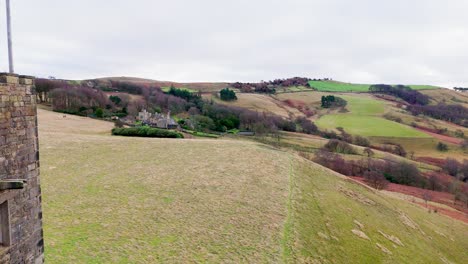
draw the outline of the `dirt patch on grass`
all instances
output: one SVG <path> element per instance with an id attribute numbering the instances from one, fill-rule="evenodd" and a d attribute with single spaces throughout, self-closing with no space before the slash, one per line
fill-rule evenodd
<path id="1" fill-rule="evenodd" d="M 375 205 L 376 203 L 372 200 L 361 194 L 345 188 L 340 186 L 338 189 L 340 192 L 353 199 L 361 203 L 368 205 Z"/>
<path id="2" fill-rule="evenodd" d="M 412 220 L 409 216 L 404 213 L 401 213 L 399 217 L 400 221 L 405 225 L 415 230 L 420 230 L 419 225 Z"/>
<path id="3" fill-rule="evenodd" d="M 356 220 L 352 221 L 361 229 L 364 229 L 364 225 L 358 221 Z"/>
<path id="4" fill-rule="evenodd" d="M 350 231 L 352 232 L 352 233 L 361 238 L 366 240 L 370 240 L 370 239 L 363 231 L 355 229 L 354 229 Z"/>
<path id="5" fill-rule="evenodd" d="M 387 239 L 391 241 L 395 244 L 400 246 L 404 246 L 404 245 L 400 240 L 400 239 L 392 235 L 385 234 L 385 233 L 379 230 L 378 232 Z"/>
<path id="6" fill-rule="evenodd" d="M 382 245 L 378 243 L 376 243 L 376 246 L 383 252 L 390 255 L 392 254 L 392 252 Z"/>

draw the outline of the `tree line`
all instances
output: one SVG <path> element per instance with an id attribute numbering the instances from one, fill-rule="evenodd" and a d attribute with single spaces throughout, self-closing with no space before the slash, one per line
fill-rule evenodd
<path id="1" fill-rule="evenodd" d="M 412 105 L 407 108 L 414 115 L 418 115 L 422 114 L 428 116 L 438 119 L 443 120 L 457 124 L 468 128 L 468 108 L 461 105 L 450 105 L 442 103 L 437 104 L 439 105 Z"/>
<path id="2" fill-rule="evenodd" d="M 381 84 L 378 84 L 370 86 L 369 91 L 373 93 L 381 93 L 394 96 L 400 98 L 408 103 L 412 105 L 427 105 L 429 102 L 429 97 L 423 94 L 418 91 L 414 90 L 407 86 L 401 85 L 392 86 L 392 85 Z"/>
<path id="3" fill-rule="evenodd" d="M 311 81 L 311 78 L 297 77 L 292 78 L 282 79 L 277 79 L 270 81 L 264 81 L 257 83 L 246 83 L 236 82 L 229 85 L 233 88 L 238 89 L 246 93 L 263 93 L 272 94 L 276 93 L 276 89 L 280 87 L 284 87 L 301 86 L 310 87 L 309 81 Z"/>

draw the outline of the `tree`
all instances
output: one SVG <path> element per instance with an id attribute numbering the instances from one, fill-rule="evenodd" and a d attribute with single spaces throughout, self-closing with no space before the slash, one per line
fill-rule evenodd
<path id="1" fill-rule="evenodd" d="M 230 101 L 237 100 L 237 98 L 236 93 L 232 90 L 228 89 L 230 88 L 225 88 L 220 91 L 220 99 L 224 101 Z"/>
<path id="2" fill-rule="evenodd" d="M 102 108 L 97 108 L 95 112 L 95 116 L 99 118 L 103 118 L 104 114 L 104 112 Z"/>
<path id="3" fill-rule="evenodd" d="M 366 182 L 367 183 L 372 187 L 376 189 L 381 190 L 385 188 L 388 184 L 389 183 L 386 179 L 381 173 L 374 171 L 366 171 L 364 174 L 364 178 Z"/>
<path id="4" fill-rule="evenodd" d="M 448 150 L 449 148 L 447 147 L 449 146 L 441 142 L 440 141 L 437 145 L 437 150 L 443 152 L 449 151 Z"/>
<path id="5" fill-rule="evenodd" d="M 400 156 L 405 157 L 406 157 L 407 153 L 405 149 L 401 145 L 397 144 L 398 145 L 395 145 L 394 149 L 394 153 Z"/>
<path id="6" fill-rule="evenodd" d="M 462 165 L 455 159 L 451 158 L 447 158 L 445 162 L 444 168 L 447 172 L 449 175 L 453 176 L 457 176 L 459 168 Z"/>
<path id="7" fill-rule="evenodd" d="M 461 145 L 461 147 L 463 150 L 467 150 L 468 148 L 468 140 L 464 140 Z"/>
<path id="8" fill-rule="evenodd" d="M 301 128 L 303 133 L 310 134 L 314 134 L 318 132 L 318 128 L 317 127 L 313 122 L 308 119 L 304 117 L 300 117 L 296 119 L 296 121 Z"/>
<path id="9" fill-rule="evenodd" d="M 369 139 L 366 138 L 358 135 L 356 136 L 355 136 L 354 140 L 355 144 L 361 146 L 365 147 L 369 147 L 370 145 L 370 143 Z"/>
<path id="10" fill-rule="evenodd" d="M 433 197 L 432 198 L 432 194 L 426 191 L 427 192 L 424 192 L 422 196 L 423 196 L 423 200 L 424 200 L 426 204 L 426 209 L 428 206 L 428 201 L 431 201 Z"/>
<path id="11" fill-rule="evenodd" d="M 462 191 L 461 183 L 460 181 L 454 180 L 450 185 L 449 189 L 452 194 L 454 195 L 454 204 L 456 204 L 456 201 L 461 199 Z"/>
<path id="12" fill-rule="evenodd" d="M 345 154 L 356 154 L 356 149 L 346 142 L 334 139 L 331 139 L 325 144 L 324 149 L 329 150 L 327 151 Z"/>
<path id="13" fill-rule="evenodd" d="M 365 148 L 363 151 L 364 154 L 368 156 L 366 157 L 370 157 L 369 158 L 373 156 L 374 155 L 374 151 L 373 150 L 369 148 Z"/>
<path id="14" fill-rule="evenodd" d="M 109 98 L 111 102 L 112 101 L 115 105 L 119 105 L 121 103 L 122 99 L 118 96 L 112 96 L 112 94 Z"/>
<path id="15" fill-rule="evenodd" d="M 460 179 L 462 181 L 467 182 L 468 180 L 468 160 L 466 159 L 465 159 L 459 169 Z"/>

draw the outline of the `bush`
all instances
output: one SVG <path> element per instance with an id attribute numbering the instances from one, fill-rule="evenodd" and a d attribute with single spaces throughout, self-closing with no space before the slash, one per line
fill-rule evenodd
<path id="1" fill-rule="evenodd" d="M 334 139 L 331 139 L 325 144 L 324 149 L 329 150 L 327 151 L 345 154 L 355 154 L 357 153 L 355 149 L 349 144 L 346 142 Z"/>
<path id="2" fill-rule="evenodd" d="M 234 91 L 229 89 L 230 88 L 226 88 L 220 91 L 220 99 L 224 101 L 230 101 L 237 100 L 237 97 L 235 92 Z"/>
<path id="3" fill-rule="evenodd" d="M 367 184 L 368 184 L 372 187 L 379 190 L 385 189 L 385 188 L 388 184 L 389 183 L 383 174 L 375 171 L 366 171 L 364 174 L 364 178 Z"/>
<path id="4" fill-rule="evenodd" d="M 392 162 L 387 162 L 384 175 L 387 179 L 389 181 L 393 183 L 401 184 L 410 186 L 423 187 L 425 184 L 424 178 L 421 175 L 417 167 L 413 164 L 403 161 L 394 161 Z"/>
<path id="5" fill-rule="evenodd" d="M 137 137 L 145 137 L 166 138 L 184 138 L 182 134 L 178 132 L 174 131 L 147 127 L 134 127 L 132 128 L 116 128 L 112 129 L 112 135 L 126 136 Z"/>
<path id="6" fill-rule="evenodd" d="M 322 96 L 321 100 L 321 104 L 322 108 L 331 108 L 344 107 L 347 105 L 347 101 L 339 97 L 337 97 L 333 95 L 328 95 L 330 96 Z"/>
<path id="7" fill-rule="evenodd" d="M 103 118 L 104 114 L 104 112 L 102 108 L 97 108 L 95 112 L 95 116 L 98 118 Z"/>
<path id="8" fill-rule="evenodd" d="M 449 149 L 447 144 L 440 142 L 437 145 L 437 150 L 443 152 L 449 151 L 447 150 Z"/>
<path id="9" fill-rule="evenodd" d="M 361 146 L 365 147 L 369 147 L 370 146 L 370 142 L 367 138 L 357 135 L 359 136 L 355 136 L 354 141 L 355 144 Z"/>
<path id="10" fill-rule="evenodd" d="M 308 134 L 314 134 L 318 132 L 318 128 L 317 127 L 313 122 L 308 119 L 304 117 L 300 117 L 296 119 L 297 124 L 301 127 L 301 132 Z"/>
<path id="11" fill-rule="evenodd" d="M 451 158 L 447 158 L 445 162 L 444 169 L 449 175 L 453 176 L 457 176 L 459 169 L 460 166 L 461 168 L 461 164 L 455 159 Z"/>

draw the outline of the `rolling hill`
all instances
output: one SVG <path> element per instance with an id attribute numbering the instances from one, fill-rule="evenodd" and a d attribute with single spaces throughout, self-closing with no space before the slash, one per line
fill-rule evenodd
<path id="1" fill-rule="evenodd" d="M 336 81 L 309 81 L 309 85 L 319 91 L 328 92 L 368 92 L 371 84 L 360 84 L 348 83 Z M 440 87 L 433 86 L 429 85 L 407 85 L 415 90 L 430 90 L 439 89 Z"/>
<path id="2" fill-rule="evenodd" d="M 47 263 L 117 263 L 194 262 L 217 263 L 221 262 L 280 263 L 460 263 L 466 262 L 468 246 L 468 228 L 465 224 L 388 194 L 362 185 L 302 158 L 293 152 L 276 149 L 259 143 L 238 139 L 199 139 L 179 140 L 113 137 L 109 133 L 112 123 L 74 116 L 67 116 L 39 109 L 39 125 L 46 259 Z"/>

